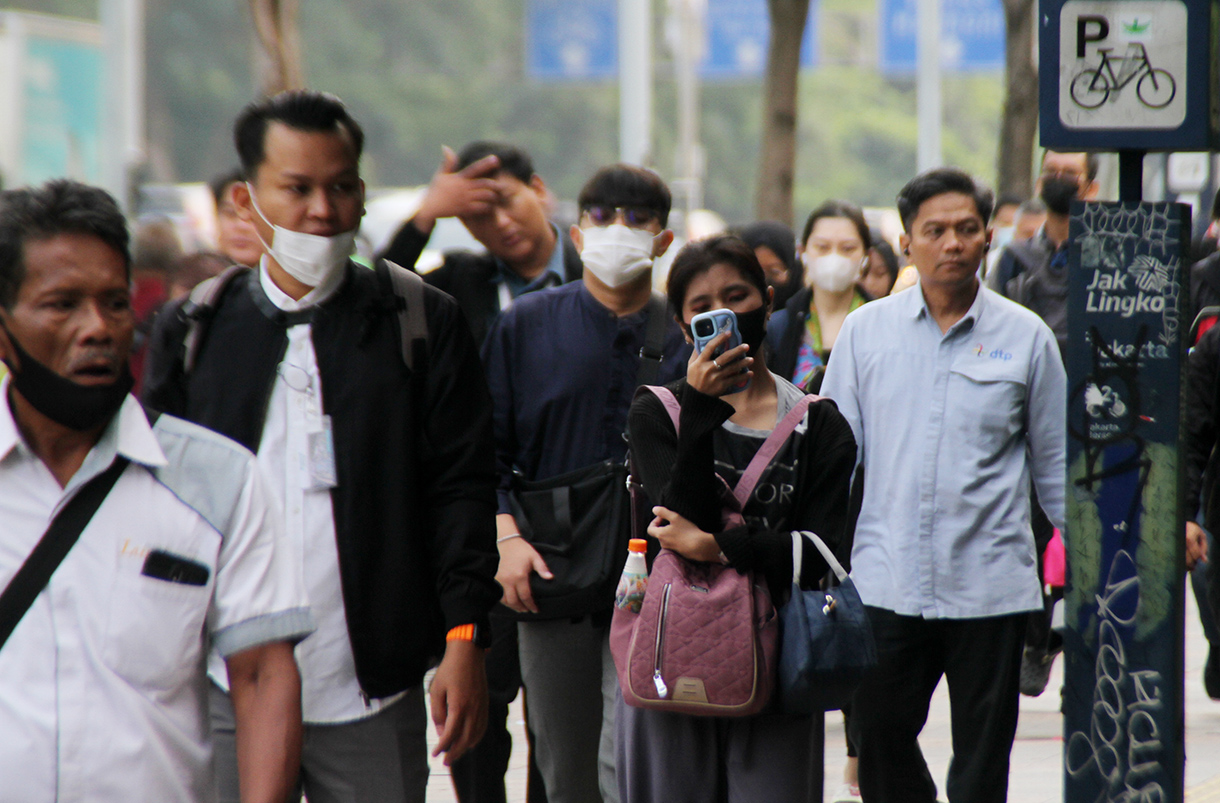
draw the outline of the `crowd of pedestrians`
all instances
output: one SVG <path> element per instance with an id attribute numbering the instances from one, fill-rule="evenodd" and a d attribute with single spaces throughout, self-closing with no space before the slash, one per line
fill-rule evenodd
<path id="1" fill-rule="evenodd" d="M 917 743 L 934 689 L 945 678 L 953 708 L 949 801 L 1005 801 L 1020 693 L 1041 694 L 1062 641 L 1049 625 L 1057 593 L 1043 583 L 1042 562 L 1064 524 L 1067 248 L 1070 202 L 1097 196 L 1097 158 L 1081 153 L 1045 153 L 1034 199 L 1001 198 L 961 170 L 940 167 L 910 178 L 895 201 L 903 232 L 891 243 L 850 200 L 825 200 L 794 230 L 766 220 L 685 244 L 672 259 L 663 294 L 654 289 L 653 264 L 673 247 L 670 190 L 657 172 L 621 163 L 600 168 L 582 187 L 570 228 L 551 222 L 551 193 L 522 146 L 486 140 L 447 150 L 416 211 L 367 265 L 351 259 L 366 197 L 360 167 L 365 132 L 337 97 L 297 90 L 250 104 L 232 128 L 239 168 L 214 180 L 216 250 L 183 253 L 162 219 L 128 222 L 105 192 L 66 179 L 0 196 L 0 491 L 0 800 L 422 801 L 428 780 L 426 703 L 459 801 L 504 802 L 509 703 L 524 693 L 530 803 L 823 800 L 824 714 L 782 710 L 777 698 L 747 717 L 702 716 L 637 707 L 623 695 L 610 633 L 615 599 L 587 576 L 590 551 L 624 557 L 633 522 L 682 559 L 752 574 L 779 608 L 794 587 L 819 589 L 834 562 L 815 549 L 794 550 L 792 531 L 814 532 L 849 570 L 876 640 L 876 664 L 843 710 L 848 760 L 836 801 L 933 803 L 938 790 Z M 1200 332 L 1191 361 L 1189 491 L 1188 559 L 1205 603 L 1220 423 L 1220 327 Z M 439 219 L 458 217 L 485 251 L 445 253 L 442 266 L 420 276 L 413 269 Z M 735 330 L 702 340 L 692 328 L 697 315 L 729 310 Z M 764 467 L 753 457 L 795 408 L 795 426 Z M 723 516 L 726 495 L 747 473 L 754 484 L 732 519 Z M 629 511 L 624 480 L 629 455 L 633 482 L 655 508 Z M 1215 281 L 1214 257 L 1195 268 L 1200 299 Z M 1209 695 L 1220 699 L 1220 652 L 1204 671 Z M 1217 637 L 1209 604 L 1200 605 L 1209 641 Z"/>

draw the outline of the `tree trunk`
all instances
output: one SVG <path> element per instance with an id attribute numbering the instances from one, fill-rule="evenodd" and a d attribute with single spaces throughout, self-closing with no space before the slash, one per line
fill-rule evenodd
<path id="1" fill-rule="evenodd" d="M 1033 154 L 1038 118 L 1038 76 L 1033 47 L 1036 18 L 1034 0 L 1003 0 L 1006 19 L 1006 96 L 1004 104 L 997 160 L 997 187 L 999 193 L 1012 193 L 1024 198 L 1031 197 Z"/>
<path id="2" fill-rule="evenodd" d="M 809 0 L 768 0 L 770 20 L 770 37 L 764 91 L 764 109 L 755 203 L 756 217 L 760 220 L 774 220 L 791 225 L 793 221 L 793 190 L 796 151 L 797 91 L 801 47 L 809 6 Z"/>
<path id="3" fill-rule="evenodd" d="M 260 82 L 264 95 L 271 96 L 285 90 L 305 87 L 301 61 L 299 32 L 297 22 L 299 0 L 249 0 L 255 30 L 262 49 L 261 76 Z"/>

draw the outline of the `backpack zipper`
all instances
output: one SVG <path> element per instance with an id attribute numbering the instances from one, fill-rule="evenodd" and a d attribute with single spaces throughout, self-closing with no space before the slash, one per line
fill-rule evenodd
<path id="1" fill-rule="evenodd" d="M 672 583 L 666 583 L 663 587 L 661 606 L 654 649 L 654 670 L 653 681 L 660 699 L 665 699 L 668 693 L 668 689 L 661 672 L 662 662 L 662 654 L 669 599 L 671 591 Z"/>

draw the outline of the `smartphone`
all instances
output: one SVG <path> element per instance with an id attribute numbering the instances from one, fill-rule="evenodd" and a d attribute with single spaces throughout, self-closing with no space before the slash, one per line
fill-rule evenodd
<path id="1" fill-rule="evenodd" d="M 712 357 L 717 357 L 721 354 L 736 347 L 742 343 L 735 313 L 728 309 L 717 309 L 695 315 L 691 321 L 691 328 L 694 348 L 701 353 L 708 343 L 724 332 L 730 332 L 730 336 L 726 344 L 716 349 Z M 749 386 L 749 380 L 745 379 L 736 386 L 736 390 L 743 390 Z"/>

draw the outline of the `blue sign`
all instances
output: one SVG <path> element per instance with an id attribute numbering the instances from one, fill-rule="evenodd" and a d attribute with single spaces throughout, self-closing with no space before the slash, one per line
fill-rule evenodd
<path id="1" fill-rule="evenodd" d="M 33 185 L 52 178 L 68 176 L 86 181 L 99 182 L 102 176 L 102 124 L 103 66 L 100 46 L 82 42 L 30 36 L 26 44 L 26 61 L 23 81 L 25 117 L 21 157 L 21 182 Z"/>
<path id="2" fill-rule="evenodd" d="M 1181 801 L 1183 793 L 1183 488 L 1180 446 L 1181 373 L 1189 305 L 1187 294 L 1190 208 L 1182 203 L 1075 203 L 1070 223 L 1067 370 L 1069 379 L 1067 503 L 1068 578 L 1065 588 L 1064 801 Z"/>
<path id="3" fill-rule="evenodd" d="M 1005 18 L 1002 0 L 941 0 L 941 63 L 946 70 L 960 71 L 1004 69 L 1005 61 Z M 880 59 L 882 69 L 891 72 L 909 72 L 915 70 L 917 62 L 918 16 L 917 12 L 918 0 L 879 0 Z"/>
<path id="4" fill-rule="evenodd" d="M 614 78 L 617 74 L 617 0 L 529 0 L 526 12 L 527 73 L 534 78 L 557 80 L 581 80 Z M 706 40 L 700 74 L 706 78 L 744 78 L 762 76 L 765 70 L 769 40 L 770 18 L 766 0 L 706 0 Z M 818 0 L 811 0 L 802 44 L 801 67 L 813 67 L 817 61 L 817 19 Z"/>
<path id="5" fill-rule="evenodd" d="M 617 0 L 529 0 L 526 11 L 527 74 L 535 78 L 568 80 L 610 78 L 617 76 Z"/>
<path id="6" fill-rule="evenodd" d="M 770 20 L 766 0 L 707 0 L 706 17 L 707 43 L 700 73 L 704 78 L 738 78 L 762 76 L 765 70 L 770 30 Z M 814 67 L 817 62 L 817 26 L 818 0 L 811 0 L 802 42 L 801 67 Z"/>

